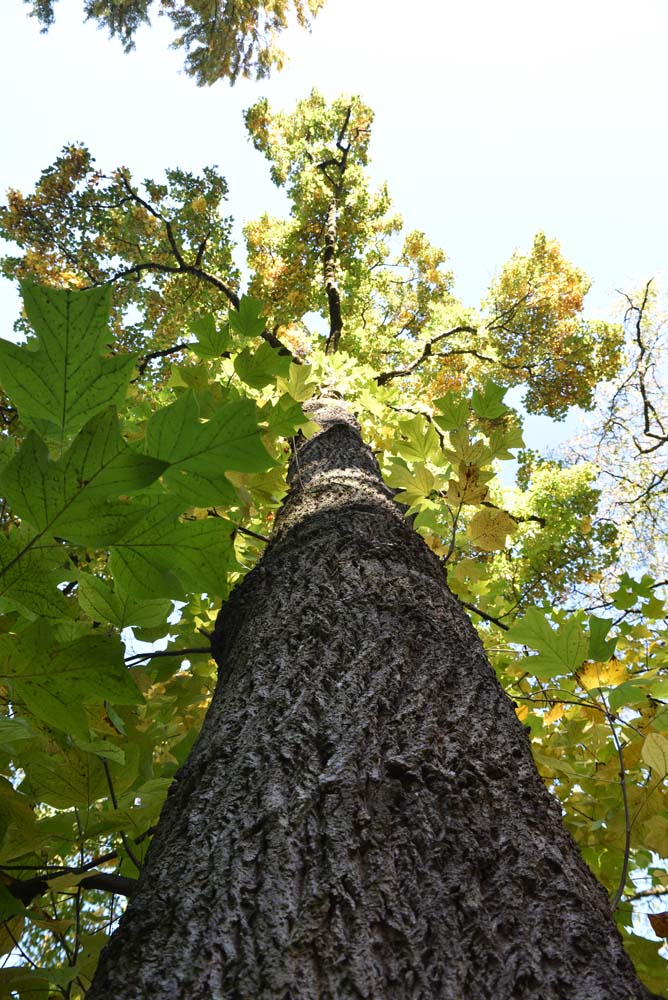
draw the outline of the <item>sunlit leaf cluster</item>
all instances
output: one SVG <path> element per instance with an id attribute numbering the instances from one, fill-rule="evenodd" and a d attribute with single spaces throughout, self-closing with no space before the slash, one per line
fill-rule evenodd
<path id="1" fill-rule="evenodd" d="M 117 35 L 127 52 L 134 47 L 136 34 L 141 27 L 150 23 L 150 15 L 166 16 L 172 22 L 176 35 L 171 47 L 185 51 L 185 70 L 200 86 L 211 85 L 222 78 L 234 83 L 239 76 L 261 79 L 268 76 L 273 69 L 281 69 L 285 56 L 277 43 L 278 37 L 293 18 L 304 28 L 323 6 L 325 0 L 225 0 L 221 4 L 215 0 L 97 0 L 84 0 L 83 11 L 87 20 L 95 21 L 113 37 Z M 31 12 L 47 31 L 54 21 L 56 0 L 23 0 L 31 6 Z"/>
<path id="2" fill-rule="evenodd" d="M 569 406 L 576 405 L 590 410 L 596 383 L 615 375 L 621 363 L 622 330 L 620 326 L 584 319 L 584 298 L 591 284 L 587 276 L 563 257 L 558 242 L 539 233 L 528 256 L 516 252 L 491 284 L 487 305 L 492 318 L 488 328 L 490 343 L 504 363 L 509 384 L 527 384 L 525 404 L 530 412 L 545 413 L 557 418 L 562 417 Z"/>

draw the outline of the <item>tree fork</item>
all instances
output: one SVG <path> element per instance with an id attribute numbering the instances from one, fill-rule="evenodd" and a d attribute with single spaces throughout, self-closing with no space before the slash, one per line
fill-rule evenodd
<path id="1" fill-rule="evenodd" d="M 201 734 L 172 786 L 136 893 L 102 957 L 88 1000 L 419 1000 L 640 1000 L 650 996 L 637 979 L 610 914 L 606 893 L 593 877 L 561 822 L 560 809 L 536 773 L 525 732 L 487 662 L 479 638 L 445 583 L 441 566 L 403 516 L 351 417 L 335 402 L 321 401 L 310 408 L 322 429 L 292 457 L 291 488 L 264 556 L 222 607 L 213 641 L 220 679 Z"/>

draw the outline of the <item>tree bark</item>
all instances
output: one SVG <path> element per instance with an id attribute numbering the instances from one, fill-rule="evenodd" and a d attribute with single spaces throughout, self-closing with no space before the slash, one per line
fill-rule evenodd
<path id="1" fill-rule="evenodd" d="M 326 353 L 337 353 L 343 326 L 340 295 L 337 277 L 337 223 L 338 207 L 336 198 L 332 198 L 328 211 L 324 237 L 323 274 L 325 290 L 327 296 L 330 327 L 326 348 Z"/>
<path id="2" fill-rule="evenodd" d="M 201 735 L 173 784 L 136 894 L 102 958 L 88 1000 L 526 1000 L 637 1000 L 649 995 L 636 978 L 610 914 L 606 893 L 589 872 L 533 764 L 527 736 L 487 661 L 471 624 L 445 584 L 442 568 L 403 516 L 352 420 L 337 404 L 320 402 L 312 413 L 323 428 L 293 458 L 291 490 L 264 558 L 236 590 L 220 613 L 214 644 L 220 679 Z"/>

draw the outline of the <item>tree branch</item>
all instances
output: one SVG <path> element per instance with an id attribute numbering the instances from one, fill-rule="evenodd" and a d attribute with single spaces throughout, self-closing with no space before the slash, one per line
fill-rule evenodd
<path id="1" fill-rule="evenodd" d="M 119 177 L 128 195 L 128 199 L 141 206 L 163 225 L 169 245 L 176 261 L 175 266 L 157 262 L 145 261 L 116 272 L 108 279 L 109 283 L 134 275 L 140 278 L 142 271 L 153 271 L 157 273 L 187 274 L 211 285 L 223 294 L 232 307 L 238 311 L 240 303 L 240 297 L 225 281 L 202 268 L 201 264 L 208 239 L 208 235 L 200 242 L 193 265 L 186 260 L 174 234 L 172 223 L 148 201 L 142 197 L 132 186 L 127 176 L 121 171 Z M 282 355 L 290 357 L 293 363 L 302 364 L 300 360 L 283 344 L 273 332 L 266 329 L 259 335 Z"/>
<path id="2" fill-rule="evenodd" d="M 376 381 L 379 386 L 384 385 L 391 380 L 398 377 L 403 377 L 411 374 L 423 361 L 432 356 L 432 350 L 435 344 L 458 333 L 466 332 L 474 335 L 478 333 L 478 329 L 468 325 L 461 325 L 440 334 L 425 344 L 421 355 L 410 365 L 406 368 L 382 373 L 376 377 Z"/>
<path id="3" fill-rule="evenodd" d="M 29 879 L 15 880 L 7 884 L 8 891 L 27 906 L 35 898 L 51 890 L 49 879 L 69 874 L 80 875 L 98 866 L 118 859 L 118 851 L 110 851 L 94 858 L 89 862 L 78 867 L 64 866 L 41 866 L 43 870 L 48 870 L 49 874 L 35 876 Z M 109 873 L 95 872 L 78 883 L 85 888 L 100 889 L 128 896 L 134 891 L 137 880 L 127 877 Z M 155 832 L 157 826 L 153 826 L 134 838 L 134 844 L 139 844 Z M 24 866 L 0 865 L 0 871 L 9 871 L 17 869 L 23 871 L 28 870 L 33 866 Z"/>
<path id="4" fill-rule="evenodd" d="M 156 358 L 168 356 L 186 349 L 192 346 L 189 342 L 182 342 L 169 348 L 150 352 L 141 359 L 137 367 L 138 375 L 134 382 L 143 375 L 150 361 Z"/>
<path id="5" fill-rule="evenodd" d="M 459 597 L 459 603 L 464 607 L 477 615 L 484 620 L 494 624 L 503 630 L 509 631 L 510 627 L 497 618 L 492 616 L 478 608 L 474 605 L 464 601 Z"/>
<path id="6" fill-rule="evenodd" d="M 138 880 L 129 877 L 108 873 L 95 873 L 82 879 L 78 884 L 79 888 L 90 889 L 97 889 L 128 897 L 132 895 L 136 888 Z M 27 907 L 34 899 L 52 890 L 47 878 L 39 876 L 28 880 L 18 881 L 7 884 L 7 888 L 12 895 Z M 81 870 L 69 869 L 59 874 L 77 874 Z"/>
<path id="7" fill-rule="evenodd" d="M 624 896 L 624 902 L 630 902 L 646 898 L 655 898 L 663 896 L 668 896 L 668 888 L 657 887 L 653 887 L 648 889 L 639 891 L 631 895 Z"/>
<path id="8" fill-rule="evenodd" d="M 623 751 L 615 726 L 615 721 L 609 710 L 602 692 L 601 697 L 604 703 L 606 718 L 610 727 L 613 739 L 620 763 L 620 769 L 619 773 L 625 820 L 625 838 L 623 862 L 619 885 L 610 903 L 610 909 L 614 912 L 622 897 L 628 873 L 630 853 L 631 824 L 628 799 Z"/>
<path id="9" fill-rule="evenodd" d="M 211 655 L 211 647 L 199 648 L 191 647 L 174 650 L 162 650 L 150 651 L 146 653 L 133 654 L 124 658 L 124 662 L 137 661 L 156 658 L 180 656 L 185 657 L 186 655 L 203 654 Z"/>

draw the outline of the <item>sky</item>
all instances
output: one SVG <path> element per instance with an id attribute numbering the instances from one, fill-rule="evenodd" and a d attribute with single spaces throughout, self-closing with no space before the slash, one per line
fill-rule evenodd
<path id="1" fill-rule="evenodd" d="M 183 73 L 181 54 L 168 48 L 172 35 L 166 17 L 138 34 L 136 51 L 128 55 L 91 22 L 83 24 L 83 0 L 57 0 L 55 26 L 44 36 L 21 0 L 2 0 L 0 15 L 0 65 L 3 135 L 0 160 L 0 198 L 9 186 L 28 190 L 66 142 L 85 141 L 105 171 L 123 163 L 137 177 L 158 177 L 167 165 L 196 170 L 215 162 L 228 179 L 230 212 L 242 223 L 266 210 L 281 211 L 285 202 L 270 182 L 265 162 L 245 138 L 241 113 L 261 96 L 286 109 L 316 86 L 327 95 L 358 92 L 376 113 L 371 151 L 373 177 L 385 181 L 409 228 L 420 228 L 448 253 L 456 278 L 455 290 L 467 304 L 477 305 L 491 279 L 514 249 L 529 250 L 535 231 L 560 239 L 565 254 L 591 276 L 590 314 L 614 316 L 615 289 L 629 290 L 667 270 L 668 198 L 665 177 L 667 155 L 665 50 L 668 43 L 668 4 L 663 0 L 561 0 L 558 4 L 532 0 L 415 0 L 409 5 L 391 0 L 329 0 L 309 33 L 296 28 L 282 37 L 291 62 L 268 82 L 241 81 L 202 89 Z M 15 290 L 0 281 L 0 335 L 9 335 L 16 308 Z"/>

